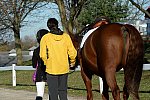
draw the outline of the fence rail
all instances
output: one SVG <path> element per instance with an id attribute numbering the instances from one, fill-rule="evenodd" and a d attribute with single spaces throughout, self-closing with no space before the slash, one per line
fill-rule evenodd
<path id="1" fill-rule="evenodd" d="M 0 71 L 5 71 L 12 70 L 12 86 L 16 86 L 16 71 L 19 70 L 36 70 L 31 66 L 17 66 L 14 64 L 11 65 L 13 66 L 0 67 Z M 150 64 L 143 64 L 143 70 L 150 70 Z M 103 83 L 101 78 L 99 77 L 100 90 L 101 94 L 103 90 L 102 91 L 103 87 L 102 89 L 103 85 L 102 83 Z M 78 71 L 80 71 L 80 67 L 77 68 L 79 69 L 75 69 Z"/>

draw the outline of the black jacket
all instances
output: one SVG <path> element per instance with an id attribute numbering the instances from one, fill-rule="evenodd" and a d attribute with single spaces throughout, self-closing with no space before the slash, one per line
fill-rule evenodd
<path id="1" fill-rule="evenodd" d="M 36 81 L 35 82 L 47 81 L 46 80 L 46 71 L 45 73 L 46 66 L 45 66 L 43 61 L 42 60 L 39 55 L 40 49 L 40 47 L 39 47 L 35 49 L 33 53 L 32 62 L 33 69 L 34 68 L 36 68 L 37 64 L 38 61 L 38 66 L 36 72 Z"/>

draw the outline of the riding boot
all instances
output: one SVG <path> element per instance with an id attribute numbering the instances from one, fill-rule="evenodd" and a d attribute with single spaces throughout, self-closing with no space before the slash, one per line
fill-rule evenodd
<path id="1" fill-rule="evenodd" d="M 43 100 L 42 97 L 38 96 L 37 95 L 36 100 Z"/>

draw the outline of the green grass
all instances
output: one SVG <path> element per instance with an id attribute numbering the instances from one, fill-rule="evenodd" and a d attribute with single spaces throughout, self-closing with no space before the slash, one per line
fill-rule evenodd
<path id="1" fill-rule="evenodd" d="M 17 90 L 23 90 L 32 91 L 36 92 L 36 88 L 34 83 L 32 81 L 32 75 L 33 71 L 17 71 L 17 86 L 15 87 L 12 86 L 12 72 L 10 71 L 0 71 L 0 87 L 5 88 L 9 88 Z M 75 72 L 71 74 L 69 74 L 68 81 L 68 95 L 71 96 L 75 96 L 79 97 L 80 96 L 85 96 L 86 98 L 86 91 L 85 86 L 81 77 L 80 72 Z M 139 92 L 141 100 L 149 100 L 150 96 L 150 77 L 150 71 L 143 71 L 143 75 L 142 78 Z M 97 76 L 93 76 L 92 82 L 93 86 L 93 90 L 94 100 L 102 99 L 101 98 L 101 96 L 99 92 L 99 83 L 98 78 Z M 122 93 L 123 81 L 123 72 L 118 72 L 117 75 L 117 81 L 121 91 Z M 110 94 L 110 100 L 112 100 L 111 92 L 109 92 Z M 45 89 L 45 90 L 47 94 L 47 85 Z M 133 99 L 128 99 L 131 100 Z"/>

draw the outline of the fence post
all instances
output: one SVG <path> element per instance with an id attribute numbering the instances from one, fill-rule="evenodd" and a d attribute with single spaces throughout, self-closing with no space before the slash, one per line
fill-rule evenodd
<path id="1" fill-rule="evenodd" d="M 99 83 L 100 87 L 99 85 L 100 89 L 100 93 L 102 94 L 103 90 L 103 81 L 101 77 L 99 77 Z"/>
<path id="2" fill-rule="evenodd" d="M 16 86 L 16 73 L 15 68 L 16 64 L 12 64 L 12 80 L 13 84 L 11 85 Z"/>

